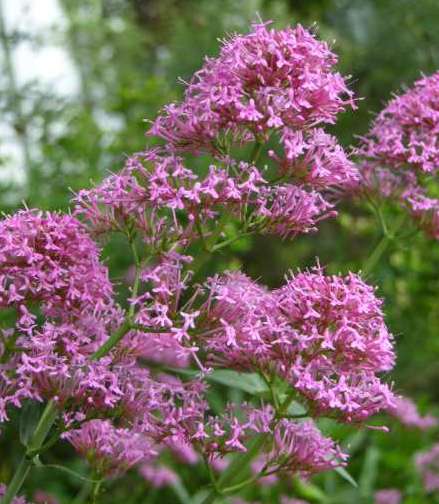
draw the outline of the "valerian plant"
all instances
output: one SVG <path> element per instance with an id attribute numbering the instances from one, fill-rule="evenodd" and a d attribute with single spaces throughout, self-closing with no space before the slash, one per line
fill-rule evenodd
<path id="1" fill-rule="evenodd" d="M 316 231 L 320 220 L 337 217 L 336 204 L 343 197 L 358 194 L 376 202 L 383 195 L 397 193 L 417 220 L 421 211 L 433 217 L 421 220 L 424 228 L 435 234 L 435 217 L 415 177 L 432 172 L 438 153 L 429 136 L 438 132 L 438 77 L 418 83 L 414 91 L 390 104 L 356 154 L 361 159 L 356 165 L 324 126 L 335 123 L 338 113 L 357 105 L 345 78 L 334 69 L 338 59 L 326 43 L 301 26 L 276 31 L 267 24 L 255 24 L 250 33 L 225 40 L 218 57 L 207 60 L 187 85 L 183 100 L 164 107 L 147 132 L 156 139 L 155 147 L 130 156 L 122 170 L 74 196 L 71 216 L 27 209 L 6 217 L 0 223 L 0 305 L 9 315 L 10 325 L 1 329 L 0 360 L 0 421 L 7 422 L 11 411 L 39 402 L 46 406 L 39 420 L 27 424 L 22 440 L 26 451 L 9 484 L 1 488 L 3 504 L 25 502 L 17 496 L 33 464 L 41 465 L 44 452 L 58 441 L 70 443 L 92 468 L 92 501 L 97 502 L 101 485 L 135 467 L 153 487 L 174 483 L 178 477 L 161 461 L 165 451 L 188 464 L 204 461 L 212 478 L 202 501 L 207 504 L 259 481 L 339 469 L 348 464 L 348 454 L 318 429 L 317 420 L 322 417 L 360 426 L 380 411 L 389 412 L 407 424 L 423 428 L 435 425 L 435 418 L 419 416 L 412 401 L 396 396 L 383 377 L 395 364 L 394 340 L 384 321 L 382 302 L 360 274 L 328 275 L 318 263 L 306 271 L 286 274 L 285 283 L 273 291 L 241 272 L 219 272 L 208 278 L 197 278 L 199 257 L 192 257 L 195 243 L 202 246 L 203 254 L 214 255 L 238 239 L 252 234 L 277 235 L 288 241 L 301 234 Z M 122 303 L 97 244 L 115 233 L 123 236 L 132 252 L 131 291 Z M 265 393 L 240 404 L 230 403 L 218 414 L 209 405 L 209 386 L 216 378 L 233 388 L 256 383 Z M 409 108 L 416 107 L 416 92 L 437 97 L 435 118 L 418 109 L 435 132 L 420 127 Z M 190 167 L 195 157 L 207 161 L 203 176 Z M 261 152 L 271 159 L 270 169 L 260 163 Z M 380 196 L 373 191 L 377 177 Z M 399 170 L 402 163 L 414 168 Z"/>

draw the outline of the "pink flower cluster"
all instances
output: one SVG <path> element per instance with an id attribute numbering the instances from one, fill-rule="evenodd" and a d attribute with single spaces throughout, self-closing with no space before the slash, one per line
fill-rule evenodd
<path id="1" fill-rule="evenodd" d="M 59 500 L 54 496 L 53 495 L 48 493 L 43 490 L 38 490 L 34 493 L 33 498 L 33 500 L 35 504 L 60 504 Z"/>
<path id="2" fill-rule="evenodd" d="M 308 184 L 315 188 L 322 189 L 333 187 L 350 188 L 358 182 L 359 178 L 357 169 L 347 156 L 343 149 L 338 143 L 335 137 L 328 134 L 321 128 L 314 128 L 306 131 L 298 130 L 287 130 L 283 132 L 280 139 L 284 152 L 283 156 L 277 154 L 271 149 L 268 155 L 278 163 L 280 173 L 284 176 L 291 176 L 300 183 Z"/>
<path id="3" fill-rule="evenodd" d="M 363 151 L 366 156 L 386 166 L 403 169 L 408 167 L 412 167 L 422 172 L 430 173 L 437 171 L 439 164 L 439 145 L 438 141 L 439 129 L 439 72 L 429 77 L 424 77 L 416 82 L 413 87 L 404 94 L 391 100 L 387 106 L 378 116 L 364 142 Z"/>
<path id="4" fill-rule="evenodd" d="M 72 355 L 89 354 L 95 345 L 107 338 L 107 331 L 119 323 L 119 311 L 112 301 L 113 292 L 107 270 L 99 261 L 99 252 L 95 244 L 88 236 L 82 224 L 72 217 L 54 214 L 24 211 L 0 221 L 0 306 L 11 313 L 10 327 L 2 329 L 0 373 L 0 421 L 7 419 L 6 409 L 9 403 L 17 407 L 24 398 L 40 399 L 47 394 L 61 395 L 62 382 L 67 385 Z M 34 309 L 40 308 L 44 320 L 41 324 Z M 78 367 L 78 371 L 83 379 L 86 372 Z M 106 381 L 107 377 L 102 375 L 102 381 Z M 103 383 L 100 388 L 107 390 Z M 74 388 L 71 381 L 68 386 Z"/>
<path id="5" fill-rule="evenodd" d="M 424 487 L 426 492 L 430 493 L 439 491 L 439 444 L 433 445 L 429 451 L 418 453 L 415 458 L 416 466 L 422 478 Z"/>
<path id="6" fill-rule="evenodd" d="M 129 158 L 121 172 L 109 176 L 96 188 L 80 191 L 75 200 L 74 217 L 26 210 L 0 221 L 0 308 L 7 310 L 10 324 L 0 332 L 0 421 L 8 420 L 8 408 L 21 406 L 23 400 L 54 401 L 59 410 L 58 423 L 64 439 L 86 458 L 100 477 L 114 477 L 136 465 L 143 478 L 156 488 L 177 482 L 176 476 L 160 457 L 165 451 L 188 465 L 199 462 L 199 452 L 214 465 L 223 463 L 225 454 L 246 451 L 249 439 L 261 434 L 265 441 L 258 462 L 262 476 L 285 472 L 307 476 L 345 464 L 347 456 L 311 422 L 290 418 L 287 402 L 280 408 L 274 390 L 271 405 L 229 405 L 221 415 L 211 413 L 206 397 L 206 378 L 214 367 L 261 373 L 268 382 L 275 379 L 305 404 L 308 416 L 328 415 L 344 422 L 359 422 L 380 411 L 395 407 L 393 393 L 379 376 L 394 366 L 393 340 L 385 324 L 380 301 L 373 290 L 358 275 L 328 276 L 320 267 L 288 277 L 284 285 L 272 291 L 240 273 L 225 273 L 194 284 L 189 247 L 198 240 L 208 253 L 229 243 L 226 225 L 231 220 L 241 234 L 266 233 L 288 238 L 315 230 L 318 221 L 335 215 L 334 196 L 339 188 L 357 183 L 358 172 L 337 142 L 320 127 L 335 122 L 336 115 L 354 102 L 343 78 L 333 70 L 337 57 L 302 26 L 275 31 L 260 23 L 246 36 L 236 36 L 224 44 L 218 59 L 209 59 L 188 85 L 183 103 L 167 106 L 150 131 L 168 142 L 165 147 L 150 149 Z M 122 232 L 133 252 L 134 266 L 130 293 L 121 308 L 93 237 Z M 274 132 L 283 152 L 268 152 L 278 165 L 275 180 L 256 167 L 257 151 L 250 162 L 233 160 L 229 146 L 254 141 L 258 149 Z M 188 167 L 183 152 L 214 154 L 214 161 L 200 174 Z M 200 373 L 181 380 L 170 373 L 196 363 Z"/>
<path id="7" fill-rule="evenodd" d="M 374 496 L 374 504 L 400 504 L 402 500 L 402 495 L 400 491 L 396 489 L 383 489 L 376 492 Z"/>
<path id="8" fill-rule="evenodd" d="M 309 129 L 320 123 L 333 123 L 337 114 L 349 105 L 353 106 L 352 96 L 341 75 L 332 70 L 338 60 L 325 42 L 318 41 L 311 33 L 300 26 L 279 30 L 269 29 L 267 24 L 257 24 L 249 34 L 234 36 L 223 44 L 219 57 L 206 60 L 202 69 L 196 73 L 187 87 L 183 103 L 167 105 L 162 114 L 154 122 L 150 133 L 163 138 L 176 149 L 195 151 L 203 149 L 218 151 L 222 136 L 230 136 L 236 141 L 245 142 L 252 141 L 256 136 L 265 138 L 272 129 L 283 132 Z"/>
<path id="9" fill-rule="evenodd" d="M 209 454 L 212 461 L 230 452 L 237 451 L 246 451 L 247 440 L 256 434 L 260 435 L 269 434 L 262 453 L 254 463 L 253 470 L 262 478 L 261 483 L 267 482 L 271 475 L 284 473 L 289 474 L 300 474 L 306 477 L 316 473 L 326 471 L 346 464 L 347 457 L 332 439 L 326 437 L 320 432 L 312 421 L 299 422 L 285 418 L 280 420 L 276 416 L 274 409 L 269 406 L 258 409 L 248 404 L 244 404 L 239 412 L 236 407 L 230 406 L 226 414 L 221 417 L 211 417 L 203 426 L 199 426 L 194 438 L 204 446 L 204 451 Z"/>
<path id="10" fill-rule="evenodd" d="M 318 191 L 288 183 L 271 185 L 266 181 L 256 167 L 243 162 L 238 163 L 230 159 L 220 161 L 215 165 L 211 165 L 206 176 L 202 178 L 183 165 L 183 160 L 179 157 L 154 150 L 142 153 L 129 159 L 121 173 L 109 177 L 95 189 L 80 191 L 76 198 L 76 215 L 85 217 L 92 227 L 93 233 L 97 235 L 111 231 L 121 231 L 129 225 L 138 231 L 148 245 L 158 250 L 178 241 L 183 247 L 198 237 L 201 225 L 207 237 L 213 233 L 219 213 L 227 212 L 246 225 L 246 232 L 254 232 L 276 234 L 285 238 L 316 230 L 316 225 L 320 220 L 337 215 L 332 206 Z M 183 211 L 186 219 L 180 219 Z"/>
<path id="11" fill-rule="evenodd" d="M 146 352 L 138 342 L 142 334 L 145 346 L 149 335 L 137 329 L 127 334 L 127 341 L 134 343 L 128 351 L 125 342 L 108 356 L 98 360 L 93 359 L 93 352 L 123 323 L 123 311 L 115 305 L 107 269 L 99 262 L 99 251 L 81 224 L 74 217 L 26 211 L 0 221 L 0 299 L 2 306 L 11 312 L 10 328 L 2 329 L 2 343 L 0 349 L 0 421 L 7 421 L 7 407 L 19 407 L 24 399 L 43 400 L 54 399 L 62 412 L 62 420 L 69 429 L 64 437 L 109 475 L 115 474 L 142 460 L 148 460 L 166 436 L 185 436 L 185 424 L 204 414 L 204 386 L 197 382 L 182 383 L 178 380 L 155 375 L 139 365 L 137 359 Z M 171 336 L 151 333 L 149 340 L 149 353 L 155 347 L 163 352 L 167 346 L 176 354 L 178 344 Z M 174 295 L 180 269 L 174 267 L 176 275 L 162 270 Z M 109 421 L 116 412 L 120 426 L 116 427 Z M 182 350 L 182 358 L 187 358 L 188 350 Z M 154 319 L 154 324 L 159 331 L 160 323 Z"/>
<path id="12" fill-rule="evenodd" d="M 113 476 L 125 471 L 142 461 L 146 461 L 148 456 L 153 457 L 156 453 L 151 444 L 151 440 L 147 437 L 124 428 L 115 428 L 110 421 L 94 419 L 84 423 L 79 429 L 69 430 L 64 436 L 74 447 L 78 453 L 88 460 L 94 468 L 97 474 L 104 474 L 108 476 Z"/>
<path id="13" fill-rule="evenodd" d="M 311 421 L 302 422 L 294 422 L 283 418 L 277 425 L 273 434 L 274 440 L 273 447 L 266 457 L 266 465 L 269 471 L 286 472 L 306 476 L 338 467 L 344 465 L 348 457 L 335 445 L 334 441 L 328 438 L 324 437 Z"/>
<path id="14" fill-rule="evenodd" d="M 397 419 L 404 425 L 410 428 L 417 428 L 421 430 L 427 430 L 431 428 L 436 427 L 439 423 L 438 419 L 434 416 L 428 415 L 423 416 L 419 413 L 415 403 L 411 399 L 401 396 L 396 396 L 393 407 L 389 409 L 389 413 Z"/>
<path id="15" fill-rule="evenodd" d="M 401 96 L 396 96 L 376 118 L 369 132 L 362 140 L 360 147 L 357 151 L 363 165 L 363 174 L 362 189 L 385 198 L 397 200 L 410 214 L 420 227 L 435 239 L 439 239 L 439 201 L 427 195 L 439 168 L 439 72 L 428 77 L 424 77 L 416 82 L 413 87 Z"/>
<path id="16" fill-rule="evenodd" d="M 209 297 L 206 305 L 209 336 L 205 344 L 210 353 L 211 363 L 241 370 L 253 370 L 277 373 L 292 385 L 308 403 L 313 415 L 332 414 L 347 422 L 363 420 L 369 416 L 393 406 L 393 395 L 388 386 L 380 381 L 378 374 L 390 370 L 394 364 L 393 339 L 386 327 L 381 309 L 381 302 L 375 295 L 374 290 L 355 275 L 351 274 L 346 277 L 325 276 L 320 268 L 290 277 L 284 286 L 272 292 L 257 284 L 244 275 L 236 273 L 213 279 L 208 283 Z"/>
<path id="17" fill-rule="evenodd" d="M 309 502 L 301 499 L 292 498 L 284 496 L 282 497 L 281 498 L 281 504 L 309 504 Z M 239 498 L 238 499 L 234 499 L 231 504 L 260 504 L 259 502 L 255 501 L 250 502 Z"/>
<path id="18" fill-rule="evenodd" d="M 23 497 L 17 497 L 13 499 L 12 504 L 31 504 Z M 2 497 L 5 495 L 7 488 L 4 484 L 0 484 L 0 497 Z"/>

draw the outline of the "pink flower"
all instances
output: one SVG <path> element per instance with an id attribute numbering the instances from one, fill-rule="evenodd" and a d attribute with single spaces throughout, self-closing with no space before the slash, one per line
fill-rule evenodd
<path id="1" fill-rule="evenodd" d="M 396 489 L 383 489 L 376 492 L 374 496 L 375 500 L 374 499 L 374 504 L 400 504 L 402 499 L 402 495 L 400 491 Z"/>
<path id="2" fill-rule="evenodd" d="M 219 57 L 206 60 L 202 69 L 195 74 L 188 86 L 182 103 L 168 105 L 154 122 L 149 134 L 161 137 L 175 149 L 194 152 L 204 149 L 219 151 L 218 140 L 221 134 L 226 133 L 235 141 L 242 142 L 251 141 L 255 135 L 265 135 L 268 130 L 285 128 L 302 129 L 321 123 L 333 123 L 337 114 L 349 105 L 353 106 L 352 94 L 347 88 L 342 76 L 332 70 L 338 59 L 329 49 L 326 43 L 318 41 L 311 33 L 300 26 L 278 30 L 269 29 L 267 24 L 255 24 L 248 35 L 236 35 L 223 44 Z"/>
<path id="3" fill-rule="evenodd" d="M 400 421 L 404 425 L 408 427 L 424 430 L 437 426 L 439 422 L 437 418 L 431 415 L 421 416 L 417 409 L 416 404 L 408 398 L 400 396 L 395 396 L 395 403 L 394 407 L 389 409 L 389 413 Z"/>
<path id="4" fill-rule="evenodd" d="M 309 504 L 309 502 L 301 499 L 292 498 L 286 497 L 282 497 L 281 500 L 281 504 Z"/>
<path id="5" fill-rule="evenodd" d="M 401 96 L 397 96 L 390 101 L 387 106 L 376 118 L 368 135 L 364 138 L 360 151 L 365 157 L 376 161 L 385 166 L 403 170 L 408 167 L 425 172 L 435 172 L 439 165 L 439 145 L 437 140 L 439 132 L 439 72 L 423 78 L 415 82 L 414 86 Z"/>
<path id="6" fill-rule="evenodd" d="M 314 415 L 331 414 L 344 421 L 361 421 L 374 414 L 393 405 L 393 395 L 389 387 L 380 381 L 378 373 L 389 371 L 394 365 L 393 339 L 385 324 L 381 308 L 381 301 L 375 296 L 374 289 L 366 284 L 356 275 L 350 274 L 345 277 L 324 275 L 319 267 L 309 272 L 303 272 L 291 277 L 283 287 L 272 292 L 239 273 L 233 273 L 211 279 L 208 283 L 209 299 L 200 311 L 207 322 L 205 346 L 210 350 L 210 363 L 240 370 L 252 370 L 276 373 L 288 381 L 303 397 Z"/>
<path id="7" fill-rule="evenodd" d="M 26 501 L 24 497 L 17 497 L 12 500 L 12 504 L 32 504 L 27 501 Z M 4 484 L 0 484 L 0 497 L 2 497 L 5 495 L 7 488 Z"/>
<path id="8" fill-rule="evenodd" d="M 418 453 L 415 458 L 416 466 L 422 478 L 425 491 L 429 493 L 439 491 L 439 442 L 438 444 L 433 445 L 429 451 Z"/>
<path id="9" fill-rule="evenodd" d="M 0 367 L 0 422 L 7 419 L 6 407 L 10 404 L 18 408 L 25 397 L 40 400 L 44 397 L 58 397 L 67 391 L 65 386 L 74 370 L 68 366 L 74 363 L 83 378 L 85 372 L 81 369 L 87 356 L 108 337 L 108 333 L 120 324 L 121 314 L 113 299 L 113 289 L 108 276 L 108 269 L 100 263 L 98 248 L 88 235 L 83 225 L 73 217 L 35 211 L 22 211 L 0 222 L 0 306 L 16 309 L 18 316 L 15 326 L 2 331 L 6 339 L 13 338 L 21 351 L 4 354 L 4 360 Z M 42 316 L 39 325 L 35 315 L 30 310 L 36 306 L 41 309 Z M 107 380 L 109 373 L 106 369 L 102 380 Z M 74 386 L 75 379 L 68 386 Z"/>
<path id="10" fill-rule="evenodd" d="M 37 490 L 34 494 L 33 499 L 35 503 L 36 504 L 59 504 L 59 500 L 57 498 L 50 494 L 42 490 Z"/>
<path id="11" fill-rule="evenodd" d="M 171 469 L 163 465 L 143 464 L 139 468 L 139 472 L 142 477 L 154 488 L 162 488 L 170 485 L 178 481 L 178 477 L 176 473 Z"/>
<path id="12" fill-rule="evenodd" d="M 362 420 L 392 404 L 393 396 L 387 386 L 381 383 L 376 373 L 388 371 L 393 367 L 395 359 L 393 340 L 384 322 L 380 300 L 375 296 L 374 289 L 352 273 L 344 277 L 323 275 L 322 269 L 317 268 L 310 272 L 303 272 L 291 277 L 285 286 L 275 292 L 281 313 L 297 334 L 286 349 L 295 364 L 285 362 L 280 368 L 292 385 L 307 398 L 314 413 L 319 414 L 332 412 L 345 421 Z"/>
<path id="13" fill-rule="evenodd" d="M 376 196 L 396 201 L 410 214 L 418 226 L 435 239 L 439 239 L 439 203 L 437 198 L 429 197 L 426 173 L 434 176 L 437 172 L 439 165 L 439 72 L 431 76 L 420 79 L 406 93 L 391 100 L 387 106 L 377 117 L 367 135 L 363 138 L 357 153 L 360 157 L 363 177 L 359 189 Z"/>
<path id="14" fill-rule="evenodd" d="M 275 470 L 295 474 L 299 473 L 305 476 L 335 468 L 340 466 L 345 465 L 348 456 L 341 451 L 335 444 L 333 440 L 324 437 L 311 421 L 301 422 L 293 422 L 283 418 L 276 426 L 274 432 L 274 441 L 272 450 L 266 456 L 266 464 L 269 470 Z"/>
<path id="15" fill-rule="evenodd" d="M 64 439 L 68 440 L 82 456 L 84 456 L 97 472 L 108 477 L 117 475 L 124 472 L 133 466 L 139 463 L 149 459 L 156 454 L 153 448 L 151 441 L 147 437 L 137 433 L 133 433 L 126 429 L 116 428 L 108 421 L 100 420 L 90 420 L 82 425 L 80 429 L 71 430 L 63 435 Z"/>
<path id="16" fill-rule="evenodd" d="M 332 187 L 350 188 L 360 179 L 357 167 L 350 161 L 342 148 L 334 137 L 326 133 L 320 128 L 314 128 L 308 131 L 284 129 L 281 140 L 284 150 L 284 155 L 280 157 L 273 152 L 269 153 L 279 164 L 280 171 L 284 176 L 289 175 L 302 183 L 309 184 L 312 188 L 325 189 Z"/>
<path id="17" fill-rule="evenodd" d="M 337 212 L 333 210 L 333 206 L 324 199 L 321 194 L 315 191 L 306 191 L 295 185 L 289 184 L 275 187 L 270 190 L 261 207 L 257 209 L 257 214 L 263 218 L 261 225 L 263 232 L 277 235 L 283 238 L 292 238 L 298 234 L 312 232 L 317 230 L 316 225 L 319 221 L 329 217 L 337 216 Z"/>

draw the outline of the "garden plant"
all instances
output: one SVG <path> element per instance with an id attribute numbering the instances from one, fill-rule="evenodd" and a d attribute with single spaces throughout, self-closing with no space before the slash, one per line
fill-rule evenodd
<path id="1" fill-rule="evenodd" d="M 9 482 L 0 487 L 0 504 L 31 502 L 22 497 L 28 473 L 51 467 L 47 455 L 60 444 L 69 444 L 90 467 L 87 474 L 52 463 L 53 475 L 65 471 L 82 482 L 83 491 L 70 502 L 111 503 L 111 489 L 129 472 L 137 472 L 152 488 L 173 487 L 174 503 L 257 502 L 259 488 L 274 487 L 280 503 L 337 502 L 311 482 L 316 473 L 332 472 L 347 485 L 357 485 L 349 472 L 351 444 L 345 436 L 381 429 L 386 436 L 391 417 L 416 430 L 436 429 L 436 417 L 420 414 L 411 399 L 400 395 L 398 385 L 386 377 L 396 363 L 398 344 L 386 322 L 385 308 L 393 299 L 381 299 L 372 280 L 375 265 L 395 243 L 407 243 L 419 231 L 439 239 L 439 199 L 435 179 L 439 166 L 439 74 L 421 77 L 408 91 L 394 96 L 351 150 L 345 149 L 330 130 L 344 111 L 355 114 L 360 98 L 352 93 L 349 78 L 338 73 L 336 53 L 314 30 L 297 25 L 278 30 L 260 21 L 247 34 L 228 36 L 222 43 L 217 57 L 207 58 L 185 87 L 183 100 L 164 106 L 147 128 L 147 149 L 127 156 L 126 162 L 101 181 L 72 195 L 71 212 L 50 212 L 26 207 L 0 221 L 0 305 L 4 315 L 0 335 L 0 422 L 15 421 L 20 459 Z M 264 236 L 260 244 L 279 237 L 293 249 L 304 234 L 317 233 L 323 221 L 340 218 L 348 208 L 369 208 L 382 237 L 358 270 L 333 274 L 317 259 L 305 269 L 285 271 L 283 283 L 273 288 L 237 269 L 225 270 L 221 259 L 225 251 L 252 236 Z M 433 502 L 439 487 L 439 445 L 427 446 L 413 457 L 421 480 L 420 492 Z M 118 249 L 126 250 L 130 264 L 124 277 L 115 281 L 111 275 L 111 255 Z M 196 466 L 203 480 L 193 496 L 185 489 L 179 467 Z M 400 503 L 405 497 L 400 489 L 388 488 L 376 492 L 375 503 Z M 38 502 L 54 502 L 42 487 Z M 138 502 L 149 502 L 145 495 L 139 495 Z"/>

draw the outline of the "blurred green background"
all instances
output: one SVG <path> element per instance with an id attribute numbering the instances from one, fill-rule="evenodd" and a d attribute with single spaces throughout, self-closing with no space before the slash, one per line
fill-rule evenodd
<path id="1" fill-rule="evenodd" d="M 121 167 L 126 156 L 145 147 L 146 120 L 151 120 L 163 104 L 179 97 L 184 89 L 177 79 L 187 80 L 202 63 L 204 56 L 218 53 L 218 39 L 234 31 L 247 31 L 251 21 L 272 19 L 277 27 L 299 22 L 307 26 L 316 23 L 320 38 L 331 41 L 340 58 L 339 70 L 351 76 L 351 85 L 360 99 L 358 111 L 344 113 L 333 130 L 347 147 L 367 130 L 369 122 L 393 92 L 405 88 L 422 74 L 430 74 L 439 68 L 439 0 L 33 0 L 0 0 L 0 209 L 9 213 L 24 204 L 45 209 L 68 209 L 71 194 Z M 392 246 L 369 277 L 385 301 L 386 316 L 397 342 L 398 364 L 392 378 L 396 390 L 416 398 L 421 409 L 439 412 L 439 244 L 420 235 Z M 336 221 L 323 223 L 318 234 L 298 238 L 292 243 L 264 237 L 239 241 L 228 251 L 207 263 L 205 271 L 239 267 L 271 286 L 278 285 L 289 268 L 313 266 L 316 256 L 330 272 L 359 271 L 381 236 L 375 219 L 364 206 L 345 202 Z M 395 425 L 390 434 L 344 430 L 338 434 L 350 437 L 352 456 L 350 471 L 361 487 L 356 490 L 333 473 L 315 480 L 337 502 L 371 502 L 373 490 L 391 486 L 404 490 L 407 503 L 433 502 L 433 497 L 422 496 L 412 460 L 413 453 L 430 445 L 438 436 L 407 431 Z M 104 502 L 177 502 L 178 498 L 166 490 L 147 497 L 148 489 L 134 497 L 130 486 L 144 484 L 134 475 L 118 483 Z M 64 474 L 42 471 L 31 479 L 29 494 L 39 486 L 50 488 L 60 497 L 76 490 L 81 484 Z M 7 480 L 18 455 L 12 451 L 16 434 L 12 423 L 1 438 L 0 480 Z M 127 268 L 123 248 L 113 247 L 111 265 L 115 279 Z M 183 481 L 192 494 L 202 482 L 203 474 L 194 475 L 183 469 Z M 277 503 L 276 492 L 264 488 L 265 497 L 255 488 L 249 496 Z M 55 460 L 71 454 L 54 452 Z M 387 217 L 392 220 L 394 211 L 388 210 Z"/>

